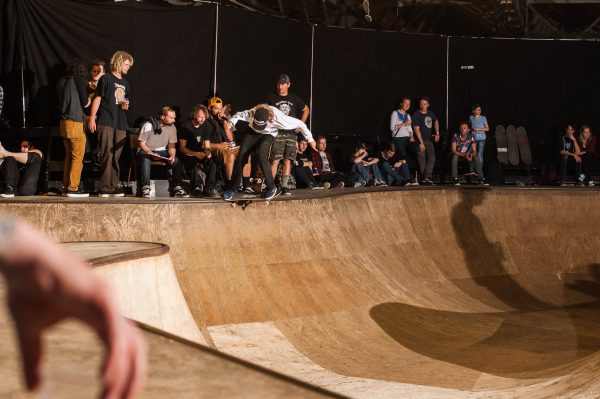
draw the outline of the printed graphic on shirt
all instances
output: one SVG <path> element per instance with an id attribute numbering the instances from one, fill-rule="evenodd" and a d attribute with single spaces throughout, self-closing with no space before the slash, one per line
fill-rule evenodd
<path id="1" fill-rule="evenodd" d="M 122 103 L 124 101 L 125 97 L 125 86 L 115 83 L 115 94 L 116 104 L 118 105 Z"/>
<path id="2" fill-rule="evenodd" d="M 196 136 L 196 140 L 199 144 L 201 142 L 202 138 L 201 134 L 200 136 Z"/>
<path id="3" fill-rule="evenodd" d="M 277 102 L 275 106 L 286 115 L 289 116 L 293 105 L 294 104 L 288 101 L 279 101 L 281 102 Z"/>
<path id="4" fill-rule="evenodd" d="M 428 114 L 424 119 L 425 126 L 430 129 L 433 125 L 433 120 Z"/>
<path id="5" fill-rule="evenodd" d="M 452 142 L 457 145 L 456 146 L 457 151 L 461 153 L 471 153 L 472 151 L 472 145 L 475 141 L 474 135 L 472 133 L 468 133 L 466 137 L 463 139 L 458 133 L 453 136 Z"/>

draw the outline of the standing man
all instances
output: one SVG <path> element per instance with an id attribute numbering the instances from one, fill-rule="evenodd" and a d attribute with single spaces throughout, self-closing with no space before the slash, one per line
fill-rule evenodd
<path id="1" fill-rule="evenodd" d="M 100 197 L 121 197 L 125 195 L 118 190 L 120 170 L 119 159 L 126 140 L 126 132 L 128 125 L 126 112 L 129 107 L 129 100 L 127 96 L 129 92 L 129 82 L 124 78 L 133 64 L 133 57 L 125 51 L 117 51 L 112 56 L 110 62 L 111 73 L 102 76 L 97 84 L 96 96 L 93 101 L 88 127 L 91 132 L 98 131 L 99 148 L 102 155 L 102 160 L 100 174 Z"/>
<path id="2" fill-rule="evenodd" d="M 429 110 L 430 102 L 428 97 L 421 97 L 419 105 L 419 110 L 414 113 L 412 117 L 412 124 L 419 146 L 418 159 L 419 167 L 422 179 L 422 183 L 428 185 L 433 185 L 432 174 L 435 162 L 435 151 L 434 142 L 438 142 L 440 138 L 439 127 L 439 123 L 437 118 L 433 112 Z"/>
<path id="3" fill-rule="evenodd" d="M 316 152 L 316 145 L 311 133 L 304 122 L 300 120 L 286 115 L 276 107 L 265 104 L 260 104 L 251 109 L 236 113 L 230 120 L 231 125 L 235 126 L 238 121 L 245 121 L 249 123 L 250 131 L 246 135 L 240 149 L 239 155 L 236 161 L 236 165 L 232 179 L 227 190 L 223 194 L 224 201 L 233 201 L 234 191 L 240 184 L 243 165 L 246 163 L 251 152 L 255 149 L 259 164 L 265 177 L 266 190 L 265 195 L 265 199 L 269 200 L 275 197 L 277 193 L 268 158 L 271 146 L 279 130 L 292 130 L 299 129 L 310 145 Z"/>
<path id="4" fill-rule="evenodd" d="M 283 158 L 283 166 L 281 184 L 283 195 L 290 195 L 289 182 L 292 166 L 292 162 L 296 159 L 297 141 L 297 132 L 294 130 L 280 130 L 275 138 L 275 141 L 271 151 L 271 168 L 273 176 L 276 176 L 279 162 Z M 304 101 L 294 93 L 288 92 L 291 85 L 289 76 L 285 74 L 281 74 L 276 83 L 276 88 L 277 92 L 270 92 L 267 101 L 268 105 L 273 106 L 277 108 L 286 115 L 299 119 L 303 122 L 306 123 L 310 110 Z"/>
<path id="5" fill-rule="evenodd" d="M 84 119 L 83 109 L 89 107 L 90 103 L 86 89 L 86 82 L 88 71 L 84 64 L 76 59 L 71 62 L 66 73 L 59 81 L 57 85 L 58 100 L 61 113 L 60 130 L 66 150 L 64 165 L 63 182 L 66 197 L 86 197 L 90 196 L 79 188 L 84 159 L 86 140 L 83 123 Z"/>

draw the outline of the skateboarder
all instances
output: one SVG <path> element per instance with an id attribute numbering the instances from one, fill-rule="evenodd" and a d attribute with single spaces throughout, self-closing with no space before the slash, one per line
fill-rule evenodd
<path id="1" fill-rule="evenodd" d="M 316 151 L 316 145 L 312 135 L 305 123 L 298 119 L 286 115 L 276 107 L 265 104 L 260 104 L 249 110 L 238 112 L 231 118 L 230 123 L 234 126 L 239 121 L 247 121 L 250 128 L 242 143 L 232 178 L 227 189 L 223 194 L 223 199 L 227 201 L 233 201 L 234 191 L 240 185 L 242 167 L 246 162 L 252 150 L 256 149 L 256 153 L 260 167 L 265 177 L 266 190 L 264 199 L 269 200 L 275 197 L 277 193 L 269 161 L 269 152 L 279 130 L 299 129 L 312 148 Z"/>
<path id="2" fill-rule="evenodd" d="M 463 159 L 470 163 L 473 162 L 475 165 L 475 169 L 480 179 L 479 184 L 484 185 L 486 184 L 477 154 L 476 140 L 474 134 L 469 131 L 469 126 L 467 122 L 461 122 L 459 126 L 460 132 L 453 135 L 452 140 L 452 145 L 451 147 L 453 156 L 452 159 L 452 176 L 454 185 L 458 186 L 460 185 L 460 181 L 458 177 L 458 163 L 459 159 Z"/>

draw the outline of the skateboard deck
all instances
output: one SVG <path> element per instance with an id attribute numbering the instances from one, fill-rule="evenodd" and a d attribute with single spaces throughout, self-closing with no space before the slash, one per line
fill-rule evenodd
<path id="1" fill-rule="evenodd" d="M 532 156 L 526 130 L 524 127 L 521 126 L 517 128 L 516 134 L 517 140 L 521 161 L 526 165 L 530 165 L 532 162 Z"/>
<path id="2" fill-rule="evenodd" d="M 508 163 L 508 152 L 506 135 L 506 131 L 504 125 L 497 125 L 495 132 L 495 136 L 497 147 L 497 157 L 499 162 L 506 164 Z"/>
<path id="3" fill-rule="evenodd" d="M 273 198 L 268 200 L 259 195 L 247 194 L 240 196 L 234 196 L 233 200 L 229 201 L 232 208 L 238 206 L 244 209 L 249 205 L 255 202 L 261 202 L 265 204 L 265 205 L 269 205 L 271 201 L 281 195 L 281 191 L 279 189 L 276 194 Z"/>
<path id="4" fill-rule="evenodd" d="M 518 147 L 517 138 L 516 127 L 512 125 L 507 127 L 506 132 L 507 139 L 508 155 L 509 163 L 514 166 L 519 165 L 519 151 Z"/>

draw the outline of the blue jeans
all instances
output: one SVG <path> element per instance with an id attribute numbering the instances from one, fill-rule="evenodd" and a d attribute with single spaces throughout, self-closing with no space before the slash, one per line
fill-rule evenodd
<path id="1" fill-rule="evenodd" d="M 372 178 L 383 180 L 381 173 L 377 164 L 373 164 L 366 167 L 359 163 L 355 163 L 353 167 L 352 166 L 352 171 L 357 173 L 360 177 L 360 179 L 367 183 L 372 180 Z M 373 177 L 370 177 L 372 173 Z"/>
<path id="2" fill-rule="evenodd" d="M 407 164 L 403 163 L 399 168 L 395 168 L 388 162 L 380 162 L 380 171 L 384 177 L 384 181 L 389 185 L 398 185 L 405 181 L 409 181 L 411 179 L 409 169 Z"/>
<path id="3" fill-rule="evenodd" d="M 575 164 L 576 177 L 579 177 L 582 173 L 582 163 L 576 162 L 572 156 L 565 155 L 561 155 L 560 174 L 560 180 L 562 183 L 565 179 L 567 171 L 568 164 L 571 159 Z"/>
<path id="4" fill-rule="evenodd" d="M 137 156 L 139 163 L 139 181 L 140 187 L 146 186 L 150 186 L 150 176 L 152 161 L 152 157 L 148 154 L 143 151 L 138 150 Z M 175 162 L 171 165 L 166 165 L 169 169 L 169 176 L 172 174 L 174 187 L 181 186 L 181 167 L 178 158 L 175 158 Z M 169 157 L 168 151 L 164 150 L 165 151 L 154 151 L 158 154 L 164 157 Z"/>
<path id="5" fill-rule="evenodd" d="M 483 168 L 484 163 L 483 162 L 483 155 L 486 141 L 484 140 L 483 140 L 476 141 L 477 158 L 478 158 L 481 167 Z M 469 169 L 471 173 L 475 170 L 475 166 L 474 162 L 470 162 Z"/>

